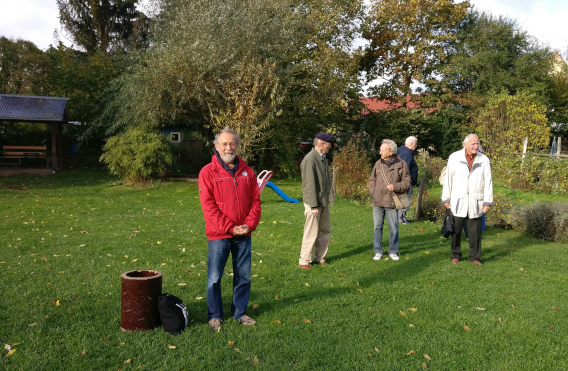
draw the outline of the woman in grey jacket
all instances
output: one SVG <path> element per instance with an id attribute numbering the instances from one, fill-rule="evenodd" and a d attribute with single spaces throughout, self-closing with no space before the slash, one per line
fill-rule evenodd
<path id="1" fill-rule="evenodd" d="M 383 139 L 380 149 L 381 160 L 377 161 L 372 171 L 368 184 L 373 206 L 374 234 L 374 241 L 373 245 L 375 254 L 373 260 L 381 260 L 383 255 L 382 240 L 382 232 L 386 214 L 390 235 L 388 252 L 392 260 L 399 260 L 398 252 L 399 250 L 399 240 L 398 219 L 397 210 L 393 198 L 393 192 L 399 194 L 407 192 L 411 184 L 411 179 L 407 163 L 396 156 L 397 146 L 395 142 L 388 139 Z"/>

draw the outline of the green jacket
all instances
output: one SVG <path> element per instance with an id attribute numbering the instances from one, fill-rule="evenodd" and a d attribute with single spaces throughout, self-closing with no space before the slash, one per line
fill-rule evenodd
<path id="1" fill-rule="evenodd" d="M 303 159 L 300 166 L 302 179 L 303 202 L 312 208 L 321 207 L 326 207 L 334 203 L 335 199 L 332 187 L 332 181 L 328 163 L 314 147 Z"/>

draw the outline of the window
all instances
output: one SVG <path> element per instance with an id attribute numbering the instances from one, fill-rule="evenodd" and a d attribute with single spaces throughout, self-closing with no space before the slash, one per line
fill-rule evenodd
<path id="1" fill-rule="evenodd" d="M 180 132 L 170 132 L 170 141 L 173 143 L 181 143 L 181 136 Z"/>

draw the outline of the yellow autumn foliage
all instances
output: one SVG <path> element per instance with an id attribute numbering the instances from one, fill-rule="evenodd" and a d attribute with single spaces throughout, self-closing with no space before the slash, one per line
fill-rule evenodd
<path id="1" fill-rule="evenodd" d="M 521 152 L 524 144 L 524 139 L 528 138 L 527 151 L 537 151 L 548 146 L 550 137 L 550 129 L 546 115 L 546 107 L 537 100 L 535 96 L 524 92 L 520 92 L 513 96 L 503 93 L 492 95 L 488 100 L 485 106 L 479 109 L 473 121 L 474 131 L 479 135 L 485 152 L 492 160 L 496 160 L 507 154 L 514 152 Z"/>

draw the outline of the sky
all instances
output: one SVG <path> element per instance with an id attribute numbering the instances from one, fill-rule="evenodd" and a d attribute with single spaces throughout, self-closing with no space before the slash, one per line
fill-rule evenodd
<path id="1" fill-rule="evenodd" d="M 543 43 L 558 51 L 565 57 L 568 51 L 568 1 L 564 0 L 469 0 L 479 10 L 486 10 L 497 16 L 501 15 L 517 20 L 518 24 Z M 46 50 L 50 44 L 55 44 L 54 32 L 58 31 L 60 40 L 66 45 L 71 46 L 71 42 L 65 39 L 64 34 L 60 29 L 56 0 L 0 0 L 0 36 L 16 39 L 21 38 L 32 42 L 42 50 Z"/>

